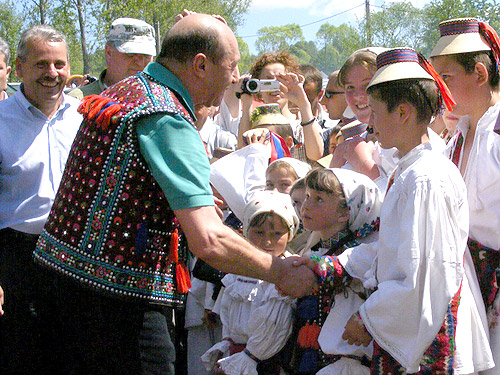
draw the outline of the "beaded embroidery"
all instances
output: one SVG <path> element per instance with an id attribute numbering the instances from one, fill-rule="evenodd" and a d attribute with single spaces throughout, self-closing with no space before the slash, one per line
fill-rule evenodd
<path id="1" fill-rule="evenodd" d="M 145 73 L 141 72 L 109 88 L 100 96 L 87 97 L 80 107 L 84 120 L 74 141 L 58 193 L 34 254 L 36 261 L 97 289 L 120 296 L 137 298 L 160 304 L 173 305 L 182 304 L 186 294 L 178 292 L 178 283 L 185 289 L 189 282 L 179 274 L 184 272 L 188 254 L 187 243 L 163 192 L 152 175 L 140 151 L 134 124 L 139 118 L 156 113 L 178 114 L 194 127 L 193 120 L 176 96 L 166 87 Z M 179 253 L 174 255 L 169 247 L 175 248 Z"/>

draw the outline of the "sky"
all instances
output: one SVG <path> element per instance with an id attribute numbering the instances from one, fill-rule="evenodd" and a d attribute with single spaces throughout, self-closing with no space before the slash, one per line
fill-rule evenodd
<path id="1" fill-rule="evenodd" d="M 325 23 L 329 23 L 336 26 L 345 23 L 355 25 L 357 21 L 364 17 L 365 7 L 365 0 L 359 0 L 252 0 L 252 4 L 248 13 L 244 16 L 246 20 L 245 24 L 237 29 L 237 33 L 248 45 L 251 53 L 256 54 L 255 44 L 257 31 L 261 28 L 269 26 L 281 26 L 293 23 L 300 25 L 304 36 L 307 41 L 311 40 L 315 40 L 315 36 L 320 26 Z M 373 12 L 379 11 L 381 6 L 387 5 L 390 3 L 383 0 L 370 0 L 371 10 Z M 394 0 L 397 1 L 410 1 L 414 7 L 421 8 L 431 0 Z"/>

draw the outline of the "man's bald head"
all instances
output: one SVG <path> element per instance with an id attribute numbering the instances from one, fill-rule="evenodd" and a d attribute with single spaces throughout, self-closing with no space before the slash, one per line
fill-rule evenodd
<path id="1" fill-rule="evenodd" d="M 212 62 L 216 62 L 223 58 L 226 51 L 225 43 L 228 37 L 235 38 L 230 28 L 225 24 L 219 20 L 209 15 L 203 14 L 191 14 L 178 21 L 168 32 L 163 41 L 161 51 L 157 58 L 158 62 L 167 61 L 177 62 L 183 64 L 190 61 L 199 53 L 205 54 Z"/>

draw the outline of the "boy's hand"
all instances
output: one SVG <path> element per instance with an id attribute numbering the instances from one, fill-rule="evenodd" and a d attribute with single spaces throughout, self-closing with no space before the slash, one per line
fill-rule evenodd
<path id="1" fill-rule="evenodd" d="M 368 346 L 372 340 L 372 337 L 366 329 L 362 320 L 358 313 L 354 313 L 346 324 L 344 334 L 343 332 L 342 338 L 347 341 L 351 345 L 364 346 Z"/>

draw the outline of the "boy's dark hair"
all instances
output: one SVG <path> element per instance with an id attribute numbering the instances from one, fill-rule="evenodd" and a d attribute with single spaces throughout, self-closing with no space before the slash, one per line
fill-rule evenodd
<path id="1" fill-rule="evenodd" d="M 500 80 L 500 76 L 497 70 L 494 57 L 492 51 L 480 51 L 474 52 L 462 53 L 450 55 L 450 57 L 463 67 L 466 73 L 470 74 L 474 72 L 476 64 L 480 63 L 484 64 L 488 72 L 488 81 L 491 88 L 495 90 L 499 88 Z"/>
<path id="2" fill-rule="evenodd" d="M 318 191 L 337 196 L 339 199 L 340 208 L 344 209 L 348 209 L 346 198 L 344 192 L 338 179 L 334 173 L 331 170 L 323 168 L 313 168 L 304 178 L 306 187 L 313 190 Z"/>
<path id="3" fill-rule="evenodd" d="M 436 115 L 440 109 L 438 105 L 439 103 L 439 93 L 437 85 L 433 80 L 427 79 L 405 79 L 385 82 L 369 87 L 366 92 L 376 99 L 385 102 L 389 112 L 393 112 L 398 105 L 404 103 L 409 103 L 415 107 L 417 112 L 417 121 L 420 123 L 430 123 L 432 116 Z"/>

